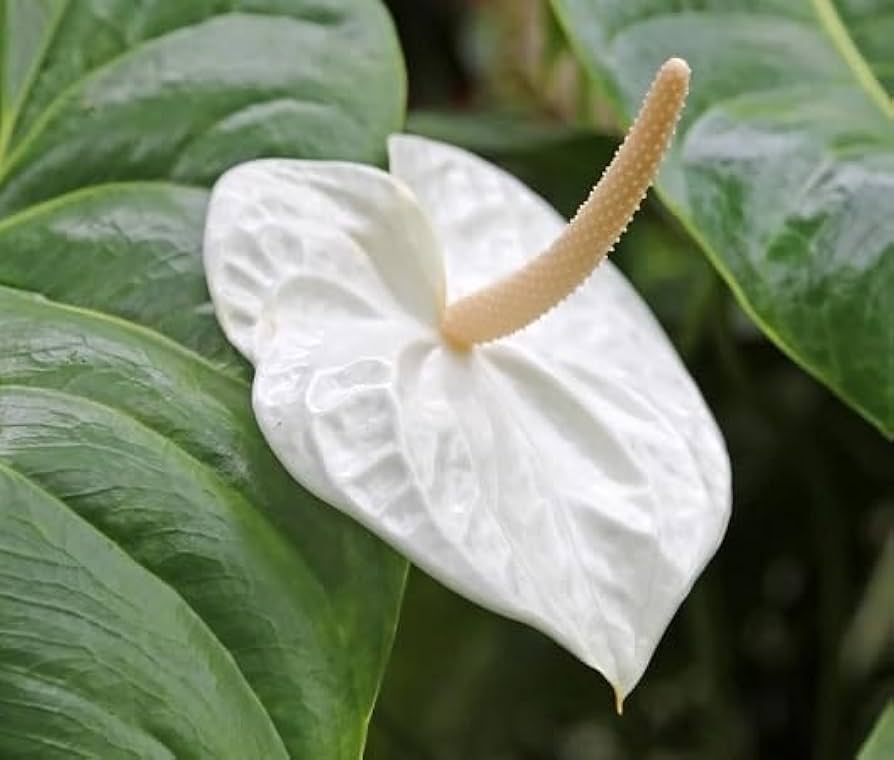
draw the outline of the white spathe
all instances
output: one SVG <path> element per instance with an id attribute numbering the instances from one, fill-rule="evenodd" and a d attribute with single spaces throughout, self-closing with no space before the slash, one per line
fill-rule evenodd
<path id="1" fill-rule="evenodd" d="M 606 676 L 622 699 L 641 676 L 667 624 L 722 538 L 730 512 L 730 467 L 723 440 L 703 399 L 659 325 L 623 276 L 606 261 L 574 295 L 528 328 L 508 338 L 460 353 L 443 344 L 438 323 L 445 304 L 493 282 L 548 246 L 565 224 L 553 209 L 511 176 L 465 151 L 426 139 L 400 135 L 389 141 L 390 173 L 349 163 L 262 159 L 235 167 L 222 177 L 212 192 L 205 238 L 205 266 L 216 313 L 229 339 L 256 367 L 252 400 L 259 425 L 281 463 L 310 492 L 357 519 L 446 586 L 492 610 L 540 629 Z"/>

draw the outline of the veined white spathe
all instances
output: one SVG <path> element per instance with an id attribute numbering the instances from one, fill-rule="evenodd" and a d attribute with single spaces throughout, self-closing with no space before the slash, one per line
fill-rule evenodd
<path id="1" fill-rule="evenodd" d="M 730 510 L 730 468 L 723 440 L 698 390 L 653 316 L 621 274 L 608 261 L 596 268 L 623 231 L 653 179 L 685 99 L 690 69 L 677 58 L 663 65 L 626 142 L 570 226 L 546 204 L 511 176 L 463 150 L 422 138 L 398 135 L 389 140 L 390 172 L 342 162 L 260 160 L 237 166 L 222 177 L 212 192 L 203 251 L 209 287 L 219 321 L 231 342 L 255 365 L 253 404 L 259 426 L 282 464 L 308 491 L 357 519 L 442 583 L 491 610 L 539 628 L 607 677 L 621 702 L 638 681 L 671 617 L 723 537 Z"/>

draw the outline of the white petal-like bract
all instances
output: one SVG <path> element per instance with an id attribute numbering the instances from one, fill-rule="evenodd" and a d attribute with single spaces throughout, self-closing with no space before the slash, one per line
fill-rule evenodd
<path id="1" fill-rule="evenodd" d="M 558 308 L 516 335 L 460 353 L 445 345 L 438 330 L 444 303 L 489 284 L 547 246 L 563 226 L 557 214 L 513 177 L 460 149 L 419 138 L 398 135 L 390 141 L 391 173 L 339 163 L 265 160 L 236 167 L 221 178 L 212 194 L 205 240 L 205 266 L 215 308 L 227 336 L 256 366 L 252 399 L 259 426 L 284 467 L 311 492 L 360 521 L 445 585 L 486 607 L 541 629 L 606 676 L 621 697 L 629 693 L 642 674 L 666 626 L 723 536 L 730 509 L 730 471 L 725 446 L 707 407 L 659 325 L 620 273 L 608 262 Z"/>

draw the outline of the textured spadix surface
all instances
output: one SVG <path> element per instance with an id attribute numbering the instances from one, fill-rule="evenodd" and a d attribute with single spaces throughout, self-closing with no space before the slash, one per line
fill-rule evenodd
<path id="1" fill-rule="evenodd" d="M 719 542 L 728 519 L 730 474 L 724 444 L 695 385 L 647 308 L 616 269 L 606 263 L 561 306 L 518 334 L 459 353 L 445 346 L 438 329 L 444 305 L 504 277 L 548 246 L 563 229 L 563 219 L 512 177 L 466 152 L 421 138 L 398 136 L 390 140 L 390 174 L 352 164 L 271 160 L 248 163 L 229 171 L 214 188 L 206 230 L 205 265 L 216 312 L 229 338 L 256 366 L 252 401 L 261 427 L 276 454 L 295 478 L 318 496 L 361 521 L 446 585 L 491 609 L 530 624 L 550 635 L 608 678 L 622 697 L 636 684 L 671 616 Z"/>
<path id="2" fill-rule="evenodd" d="M 464 347 L 508 336 L 540 318 L 577 288 L 616 244 L 639 207 L 654 179 L 686 99 L 690 75 L 689 65 L 680 58 L 670 58 L 659 70 L 635 120 L 622 145 L 585 202 L 579 208 L 572 221 L 543 253 L 530 258 L 519 268 L 500 280 L 448 305 L 442 319 L 442 332 L 456 347 Z"/>

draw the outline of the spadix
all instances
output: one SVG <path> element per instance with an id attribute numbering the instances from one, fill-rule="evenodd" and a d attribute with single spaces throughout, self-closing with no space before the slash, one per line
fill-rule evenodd
<path id="1" fill-rule="evenodd" d="M 442 324 L 443 334 L 455 345 L 462 346 L 494 340 L 522 329 L 559 303 L 581 285 L 619 240 L 652 184 L 683 107 L 688 89 L 690 69 L 682 59 L 670 59 L 661 68 L 635 122 L 615 157 L 574 218 L 547 250 L 501 280 L 448 306 Z"/>
<path id="2" fill-rule="evenodd" d="M 205 238 L 205 265 L 215 311 L 229 339 L 256 367 L 252 401 L 260 428 L 282 463 L 299 482 L 320 498 L 357 519 L 447 586 L 490 609 L 541 629 L 606 676 L 622 699 L 638 681 L 666 625 L 721 539 L 730 513 L 730 471 L 723 440 L 697 389 L 648 309 L 610 262 L 595 268 L 623 231 L 652 180 L 682 107 L 690 72 L 675 58 L 661 68 L 631 134 L 572 224 L 567 227 L 552 209 L 512 177 L 462 150 L 417 137 L 395 136 L 389 141 L 390 173 L 346 163 L 262 159 L 225 173 L 212 192 Z"/>

